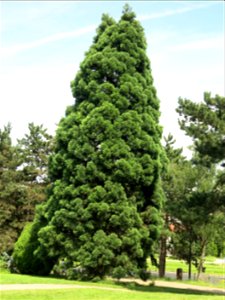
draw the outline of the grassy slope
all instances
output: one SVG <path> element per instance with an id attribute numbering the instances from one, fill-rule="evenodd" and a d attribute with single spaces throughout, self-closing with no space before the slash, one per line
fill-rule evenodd
<path id="1" fill-rule="evenodd" d="M 73 284 L 86 285 L 86 283 L 85 282 L 75 281 L 50 277 L 44 277 L 25 275 L 15 274 L 11 274 L 7 272 L 0 272 L 0 284 L 17 284 L 15 283 L 24 284 L 36 284 L 34 283 L 41 284 L 47 284 L 45 283 L 54 284 Z M 219 283 L 215 284 L 211 284 L 207 282 L 201 281 L 185 281 L 185 283 L 193 285 L 208 286 L 220 288 L 225 288 L 225 283 L 223 280 Z M 96 284 L 100 285 L 104 285 L 111 286 L 115 287 L 115 283 L 111 280 L 105 280 L 100 282 Z M 90 282 L 87 284 L 91 285 L 95 285 L 96 283 Z M 172 282 L 174 280 L 167 280 L 165 281 L 170 281 Z"/>
<path id="2" fill-rule="evenodd" d="M 3 300 L 60 300 L 87 300 L 91 299 L 106 300 L 146 300 L 150 299 L 159 300 L 159 299 L 166 300 L 193 300 L 197 299 L 208 300 L 223 300 L 225 296 L 214 295 L 200 292 L 184 290 L 186 291 L 172 288 L 153 287 L 145 287 L 132 284 L 124 285 L 119 285 L 111 281 L 103 281 L 98 283 L 88 282 L 80 282 L 54 278 L 50 277 L 43 277 L 23 275 L 15 274 L 11 274 L 2 268 L 0 271 L 0 283 L 4 284 L 23 283 L 42 283 L 75 284 L 93 286 L 92 289 L 57 290 L 16 291 L 4 291 L 0 292 L 0 299 Z M 168 262 L 168 267 L 173 271 L 178 267 L 182 267 L 184 263 L 172 260 Z M 94 288 L 94 286 L 103 287 L 112 287 L 116 289 L 114 291 L 98 290 Z M 196 282 L 190 282 L 191 284 L 206 285 L 206 283 Z M 125 291 L 116 290 L 123 288 Z M 219 287 L 223 287 L 225 286 L 217 285 Z M 219 274 L 221 274 L 221 270 L 219 270 Z"/>
<path id="3" fill-rule="evenodd" d="M 118 284 L 111 281 L 103 281 L 98 283 L 88 282 L 80 282 L 54 278 L 12 274 L 11 275 L 5 272 L 0 275 L 0 283 L 35 283 L 76 284 L 94 287 L 90 289 L 58 290 L 47 290 L 25 291 L 2 291 L 0 295 L 0 300 L 54 300 L 74 300 L 72 299 L 81 300 L 88 300 L 92 299 L 105 300 L 146 300 L 150 299 L 159 300 L 159 299 L 166 300 L 195 300 L 199 299 L 206 300 L 223 300 L 225 296 L 213 295 L 208 293 L 171 288 L 167 288 L 150 286 L 139 286 L 132 283 L 127 284 L 119 283 Z M 105 288 L 112 287 L 116 290 L 99 290 L 94 288 L 96 287 Z M 124 291 L 120 291 L 122 287 Z"/>
<path id="4" fill-rule="evenodd" d="M 81 300 L 123 300 L 146 300 L 150 299 L 159 300 L 159 299 L 164 300 L 206 300 L 223 300 L 225 296 L 221 295 L 215 295 L 207 293 L 193 291 L 181 290 L 172 288 L 150 287 L 140 287 L 130 286 L 130 287 L 118 290 L 99 290 L 92 288 L 93 289 L 56 290 L 52 290 L 20 291 L 5 291 L 1 293 L 1 300 L 68 300 L 74 300 L 72 299 Z"/>

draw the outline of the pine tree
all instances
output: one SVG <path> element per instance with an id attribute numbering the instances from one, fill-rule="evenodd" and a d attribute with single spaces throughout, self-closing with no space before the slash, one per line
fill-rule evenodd
<path id="1" fill-rule="evenodd" d="M 206 92 L 204 94 L 204 102 L 196 103 L 190 100 L 180 98 L 178 102 L 179 105 L 177 111 L 181 117 L 179 121 L 181 129 L 185 131 L 186 134 L 193 138 L 195 154 L 195 163 L 207 166 L 208 167 L 214 164 L 221 164 L 222 170 L 218 172 L 217 181 L 211 196 L 211 204 L 215 211 L 220 207 L 224 211 L 225 195 L 225 150 L 225 97 L 217 95 L 213 98 L 210 93 Z"/>
<path id="2" fill-rule="evenodd" d="M 173 200 L 173 180 L 172 182 L 173 177 L 174 169 L 173 171 L 174 166 L 179 165 L 181 166 L 185 161 L 184 157 L 182 155 L 182 148 L 175 148 L 174 145 L 176 141 L 170 133 L 167 137 L 164 137 L 165 144 L 164 147 L 165 152 L 167 161 L 163 164 L 166 166 L 165 170 L 162 175 L 162 183 L 164 194 L 164 203 L 162 213 L 164 222 L 163 227 L 161 231 L 159 245 L 159 263 L 158 265 L 159 277 L 164 277 L 166 270 L 166 260 L 168 244 L 168 240 L 171 236 L 171 232 L 169 227 L 171 224 L 171 217 L 169 208 L 172 200 Z M 172 190 L 172 193 L 169 192 Z"/>
<path id="3" fill-rule="evenodd" d="M 195 103 L 190 100 L 179 98 L 177 111 L 181 117 L 179 121 L 181 129 L 185 131 L 187 135 L 193 138 L 195 150 L 200 154 L 199 159 L 201 162 L 216 163 L 224 161 L 225 157 L 225 150 L 224 152 L 225 144 L 225 98 L 218 95 L 212 97 L 210 93 L 204 92 L 204 101 L 200 103 Z"/>
<path id="4" fill-rule="evenodd" d="M 52 185 L 47 203 L 43 205 L 43 214 L 46 224 L 39 232 L 39 239 L 42 246 L 48 249 L 49 255 L 63 259 L 73 267 L 81 266 L 83 271 L 82 276 L 87 278 L 100 277 L 110 274 L 118 278 L 127 274 L 143 274 L 146 269 L 146 258 L 152 254 L 152 246 L 158 235 L 158 227 L 160 223 L 161 192 L 160 177 L 162 149 L 160 144 L 161 130 L 159 123 L 159 103 L 153 83 L 149 60 L 146 54 L 146 42 L 143 30 L 129 6 L 125 6 L 122 16 L 117 24 L 109 15 L 103 15 L 102 20 L 93 43 L 80 66 L 80 69 L 71 85 L 73 95 L 75 99 L 75 104 L 67 109 L 66 115 L 61 121 L 57 130 L 55 150 L 50 160 L 49 174 Z"/>
<path id="5" fill-rule="evenodd" d="M 47 172 L 48 157 L 51 151 L 52 145 L 52 138 L 47 133 L 43 126 L 36 126 L 32 123 L 28 125 L 29 130 L 29 134 L 26 134 L 24 138 L 18 141 L 17 145 L 12 145 L 11 136 L 10 138 L 11 129 L 10 125 L 5 126 L 3 130 L 0 130 L 0 217 L 0 252 L 4 251 L 11 252 L 14 244 L 26 223 L 32 221 L 34 217 L 35 206 L 39 203 L 43 202 L 46 198 Z"/>
<path id="6" fill-rule="evenodd" d="M 20 178 L 19 174 L 17 170 L 19 163 L 18 158 L 16 152 L 16 148 L 12 144 L 10 135 L 11 131 L 11 125 L 6 125 L 3 130 L 0 130 L 0 251 L 1 253 L 5 251 L 10 253 L 12 251 L 13 245 L 17 238 L 23 227 L 23 221 L 25 212 L 23 208 L 23 204 L 26 197 L 26 190 L 24 186 L 20 184 Z"/>
<path id="7" fill-rule="evenodd" d="M 47 179 L 47 174 L 48 160 L 53 148 L 53 137 L 47 133 L 47 129 L 44 128 L 43 125 L 36 125 L 33 123 L 28 123 L 28 129 L 29 131 L 23 138 L 18 140 L 17 146 L 19 150 L 18 153 L 21 163 L 21 168 L 23 175 L 24 181 L 31 184 L 34 183 L 46 183 Z"/>
<path id="8" fill-rule="evenodd" d="M 36 205 L 46 200 L 46 189 L 49 183 L 47 175 L 48 169 L 48 160 L 53 148 L 53 137 L 47 133 L 47 129 L 44 128 L 43 125 L 34 125 L 34 123 L 30 123 L 28 126 L 28 132 L 22 139 L 18 140 L 17 146 L 17 150 L 18 158 L 20 162 L 19 171 L 20 169 L 21 183 L 26 186 L 27 194 L 27 210 L 29 210 L 30 218 L 29 220 L 32 221 L 34 216 L 34 210 Z"/>

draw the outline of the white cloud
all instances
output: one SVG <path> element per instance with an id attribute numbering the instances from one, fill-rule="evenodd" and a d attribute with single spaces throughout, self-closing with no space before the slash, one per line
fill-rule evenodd
<path id="1" fill-rule="evenodd" d="M 13 4 L 9 3 L 1 1 L 0 4 L 0 10 L 4 11 L 4 18 L 1 19 L 3 30 L 7 32 L 8 30 L 15 29 L 15 27 L 23 25 L 23 26 L 27 26 L 28 23 L 31 22 L 31 24 L 37 22 L 41 23 L 45 20 L 51 19 L 54 15 L 54 18 L 60 16 L 64 13 L 68 13 L 71 11 L 71 1 L 39 1 L 39 3 L 34 3 L 38 1 L 15 1 Z M 73 3 L 72 6 L 76 8 L 77 4 L 78 3 Z"/>
<path id="2" fill-rule="evenodd" d="M 72 31 L 68 32 L 63 32 L 52 35 L 29 43 L 20 44 L 18 45 L 14 45 L 9 47 L 5 47 L 0 49 L 2 57 L 3 56 L 7 56 L 11 55 L 16 54 L 19 52 L 38 47 L 46 44 L 64 39 L 75 37 L 78 37 L 92 32 L 96 29 L 96 25 L 92 25 Z"/>
<path id="3" fill-rule="evenodd" d="M 22 136 L 27 129 L 28 122 L 33 122 L 36 124 L 43 124 L 53 135 L 56 125 L 64 114 L 66 107 L 73 104 L 74 100 L 71 93 L 70 82 L 74 77 L 78 66 L 70 65 L 66 65 L 48 66 L 40 65 L 38 66 L 18 67 L 0 74 L 0 81 L 3 82 L 0 91 L 0 98 L 2 102 L 1 109 L 0 128 L 9 122 L 12 122 L 12 137 L 14 141 Z"/>
<path id="4" fill-rule="evenodd" d="M 210 4 L 204 5 L 206 4 L 200 4 L 202 5 L 197 5 L 186 7 L 179 8 L 175 9 L 166 10 L 161 12 L 148 14 L 138 16 L 138 18 L 141 22 L 142 21 L 153 19 L 163 18 L 169 16 L 180 14 L 181 14 L 192 11 L 198 9 L 205 8 L 212 4 Z"/>
<path id="5" fill-rule="evenodd" d="M 224 46 L 225 40 L 224 36 L 216 36 L 218 37 L 213 37 L 190 42 L 169 47 L 169 50 L 176 51 L 202 50 L 211 49 L 224 49 Z"/>

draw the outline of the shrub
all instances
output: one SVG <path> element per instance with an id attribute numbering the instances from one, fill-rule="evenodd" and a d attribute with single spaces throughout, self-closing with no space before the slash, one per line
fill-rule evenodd
<path id="1" fill-rule="evenodd" d="M 28 223 L 24 228 L 21 234 L 14 247 L 14 251 L 12 256 L 13 258 L 14 264 L 16 268 L 19 272 L 23 274 L 38 275 L 48 275 L 52 269 L 54 265 L 55 261 L 47 255 L 47 251 L 43 248 L 37 253 L 35 250 L 39 247 L 39 243 L 37 234 L 39 229 L 39 224 L 34 222 L 35 223 Z"/>

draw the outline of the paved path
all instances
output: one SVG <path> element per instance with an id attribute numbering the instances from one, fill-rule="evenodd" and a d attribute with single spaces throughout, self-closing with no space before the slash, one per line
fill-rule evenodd
<path id="1" fill-rule="evenodd" d="M 154 285 L 160 287 L 176 288 L 181 289 L 186 289 L 196 291 L 210 292 L 220 294 L 224 294 L 225 296 L 225 286 L 224 289 L 220 288 L 209 287 L 205 286 L 197 286 L 181 282 L 177 282 L 163 281 L 156 280 L 155 282 L 154 280 Z M 144 282 L 144 281 L 136 279 L 135 282 L 136 282 L 143 285 L 148 285 L 152 282 L 150 281 Z M 129 279 L 122 279 L 119 281 L 126 282 L 130 282 L 133 280 Z"/>
<path id="2" fill-rule="evenodd" d="M 205 273 L 201 273 L 201 275 L 200 279 L 202 279 L 212 283 L 216 283 L 222 280 L 225 280 L 225 273 L 222 275 L 212 275 Z M 166 272 L 165 274 L 165 278 L 169 278 L 175 280 L 176 280 L 176 272 Z M 158 271 L 151 271 L 151 275 L 155 277 L 156 279 L 158 276 Z M 183 273 L 183 279 L 184 281 L 188 280 L 188 273 L 184 272 Z M 194 272 L 191 277 L 192 280 L 196 280 L 197 276 L 196 272 L 195 274 Z M 224 265 L 224 269 L 225 271 L 225 267 Z"/>
<path id="3" fill-rule="evenodd" d="M 178 288 L 182 289 L 186 289 L 198 291 L 212 292 L 212 293 L 225 295 L 225 286 L 224 289 L 217 288 L 204 286 L 196 286 L 184 283 L 171 282 L 157 281 L 155 283 L 156 286 L 165 287 Z"/>
<path id="4" fill-rule="evenodd" d="M 131 290 L 118 288 L 90 285 L 64 284 L 0 284 L 0 291 L 19 290 L 35 290 L 58 289 L 91 289 L 108 290 L 127 292 L 131 292 Z M 159 281 L 155 281 L 154 284 L 155 286 L 162 287 L 176 288 L 185 289 L 196 291 L 210 292 L 216 294 L 220 294 L 225 295 L 225 289 L 221 289 L 217 288 L 200 286 L 196 286 L 183 283 L 173 282 Z M 152 281 L 144 282 L 140 280 L 135 280 L 136 283 L 138 283 L 144 285 L 149 285 Z M 134 281 L 134 280 L 126 279 L 121 279 L 120 282 L 130 282 Z"/>

